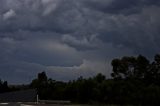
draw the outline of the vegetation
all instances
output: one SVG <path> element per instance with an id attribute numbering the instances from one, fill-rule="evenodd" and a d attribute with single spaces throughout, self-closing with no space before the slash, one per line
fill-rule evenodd
<path id="1" fill-rule="evenodd" d="M 4 82 L 0 80 L 0 93 L 7 92 L 9 91 L 9 89 L 7 81 L 4 81 Z"/>
<path id="2" fill-rule="evenodd" d="M 86 79 L 85 80 L 82 76 L 75 80 L 67 82 L 56 81 L 52 79 L 47 78 L 47 76 L 45 72 L 39 73 L 36 79 L 34 79 L 28 87 L 29 88 L 33 88 L 37 89 L 40 99 L 57 100 L 70 100 L 75 103 L 85 103 L 100 104 L 98 103 L 105 104 L 119 104 L 123 105 L 128 104 L 137 105 L 156 105 L 160 104 L 160 54 L 156 54 L 154 59 L 153 62 L 151 62 L 143 56 L 140 55 L 136 57 L 124 57 L 120 59 L 114 59 L 111 64 L 112 64 L 113 69 L 111 74 L 112 78 L 108 79 L 103 75 L 99 73 L 94 77 Z M 7 85 L 3 83 L 2 85 Z"/>

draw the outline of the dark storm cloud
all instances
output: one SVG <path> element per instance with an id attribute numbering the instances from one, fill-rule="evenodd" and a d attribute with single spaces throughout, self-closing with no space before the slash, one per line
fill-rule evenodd
<path id="1" fill-rule="evenodd" d="M 109 76 L 110 70 L 110 62 L 113 58 L 126 55 L 134 55 L 141 54 L 150 57 L 159 52 L 160 50 L 159 46 L 160 46 L 159 40 L 160 16 L 159 14 L 160 10 L 160 0 L 0 0 L 0 63 L 1 63 L 0 67 L 1 73 L 0 77 L 13 83 L 29 82 L 37 72 L 44 70 L 48 72 L 51 77 L 54 77 L 60 80 L 65 80 L 75 78 L 80 75 L 87 76 L 95 75 L 96 73 L 101 72 Z"/>
<path id="2" fill-rule="evenodd" d="M 97 46 L 99 45 L 96 45 L 97 41 L 96 40 L 96 35 L 91 35 L 90 38 L 88 38 L 85 36 L 81 38 L 77 38 L 70 35 L 63 35 L 62 40 L 62 41 L 66 43 L 72 47 L 76 48 L 78 50 L 90 50 L 98 48 Z"/>
<path id="3" fill-rule="evenodd" d="M 59 10 L 60 12 L 61 7 L 57 6 L 63 1 L 61 0 L 50 0 L 52 1 L 44 0 L 22 0 L 18 0 L 12 1 L 8 0 L 6 1 L 2 1 L 4 2 L 2 7 L 1 8 L 5 11 L 1 12 L 1 21 L 0 28 L 1 32 L 7 32 L 12 31 L 10 32 L 18 31 L 19 29 L 23 30 L 38 31 L 53 31 L 59 33 L 65 33 L 70 32 L 70 27 L 63 28 L 60 22 L 62 22 L 59 20 Z M 65 26 L 65 23 L 64 24 Z"/>
<path id="4" fill-rule="evenodd" d="M 154 53 L 159 51 L 159 49 L 158 47 L 160 46 L 159 42 L 156 41 L 156 39 L 159 39 L 159 30 L 157 29 L 160 25 L 159 20 L 158 18 L 160 17 L 158 14 L 160 8 L 156 6 L 152 6 L 150 7 L 144 8 L 142 12 L 141 13 L 127 16 L 120 15 L 116 15 L 112 16 L 113 17 L 109 19 L 108 23 L 111 23 L 110 28 L 107 29 L 100 32 L 102 36 L 101 37 L 102 41 L 103 39 L 105 43 L 106 41 L 110 42 L 114 42 L 115 45 L 121 45 L 121 44 L 127 47 L 131 47 L 135 52 L 150 55 Z"/>
<path id="5" fill-rule="evenodd" d="M 123 14 L 127 15 L 137 13 L 141 11 L 143 7 L 153 5 L 160 5 L 160 1 L 158 0 L 100 0 L 102 1 L 94 0 L 87 0 L 89 1 L 84 1 L 87 6 L 88 7 L 101 11 L 105 13 L 118 14 Z"/>
<path id="6" fill-rule="evenodd" d="M 100 2 L 96 1 L 94 1 L 90 0 L 87 4 L 90 8 L 95 9 L 102 12 L 107 13 L 117 14 L 118 12 L 118 14 L 121 13 L 125 14 L 130 13 L 137 12 L 137 9 L 139 8 L 135 8 L 137 5 L 139 0 L 120 0 L 122 1 L 116 0 L 106 0 L 111 2 L 106 3 L 106 1 L 104 0 Z"/>

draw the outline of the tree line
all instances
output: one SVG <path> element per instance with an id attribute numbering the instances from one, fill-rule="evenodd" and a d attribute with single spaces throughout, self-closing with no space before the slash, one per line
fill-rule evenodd
<path id="1" fill-rule="evenodd" d="M 32 88 L 37 89 L 40 99 L 53 100 L 70 100 L 75 103 L 85 103 L 96 104 L 94 103 L 100 104 L 98 103 L 105 104 L 120 104 L 124 105 L 128 104 L 139 105 L 153 105 L 160 104 L 160 55 L 158 54 L 154 56 L 154 60 L 151 62 L 145 57 L 141 55 L 135 57 L 133 56 L 127 56 L 120 58 L 113 59 L 111 63 L 112 67 L 112 72 L 111 74 L 112 78 L 108 79 L 103 75 L 100 73 L 93 77 L 87 78 L 83 78 L 81 75 L 78 79 L 67 82 L 57 81 L 47 77 L 46 73 L 44 72 L 38 73 L 37 78 L 33 80 L 30 84 L 24 87 L 25 86 L 21 87 L 24 89 L 25 88 L 30 89 Z M 1 85 L 5 85 L 4 83 Z M 14 88 L 10 88 L 8 89 L 12 89 Z"/>

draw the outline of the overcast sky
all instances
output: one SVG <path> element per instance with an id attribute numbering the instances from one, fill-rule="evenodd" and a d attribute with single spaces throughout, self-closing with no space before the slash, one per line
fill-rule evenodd
<path id="1" fill-rule="evenodd" d="M 48 76 L 52 78 L 52 79 L 66 81 L 78 78 L 80 76 L 88 77 L 96 75 L 98 73 L 103 73 L 109 78 L 112 69 L 110 65 L 112 59 L 124 56 L 134 56 L 141 54 L 150 58 L 160 51 L 160 0 L 0 0 L 0 77 L 2 80 L 6 80 L 11 84 L 29 83 L 32 79 L 36 77 L 37 73 L 41 72 L 45 70 Z"/>

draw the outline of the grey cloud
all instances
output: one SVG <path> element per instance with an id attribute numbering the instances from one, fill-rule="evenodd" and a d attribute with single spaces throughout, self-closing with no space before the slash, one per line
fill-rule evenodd
<path id="1" fill-rule="evenodd" d="M 36 77 L 37 73 L 38 73 L 46 69 L 43 65 L 41 65 L 34 63 L 29 63 L 22 61 L 13 61 L 11 60 L 7 62 L 3 62 L 3 64 L 0 64 L 1 73 L 0 77 L 2 80 L 6 80 L 10 83 L 8 84 L 16 84 L 29 83 L 33 80 L 32 79 Z"/>
<path id="2" fill-rule="evenodd" d="M 3 15 L 3 19 L 6 20 L 11 18 L 15 16 L 16 14 L 14 10 L 11 9 L 4 14 Z"/>
<path id="3" fill-rule="evenodd" d="M 4 52 L 4 57 L 8 57 L 11 59 L 18 60 L 16 59 L 23 61 L 45 65 L 65 66 L 67 65 L 68 66 L 77 65 L 81 64 L 81 61 L 80 57 L 76 51 L 77 50 L 75 50 L 67 45 L 61 43 L 54 40 L 46 39 L 41 39 L 25 40 L 14 42 L 12 42 L 12 40 L 5 38 L 3 39 L 6 39 L 5 44 L 2 44 L 8 46 L 6 47 L 1 47 L 4 49 L 2 53 Z"/>
<path id="4" fill-rule="evenodd" d="M 54 13 L 54 10 L 56 10 L 56 5 L 57 5 L 60 3 L 56 0 L 53 0 L 48 3 L 46 2 L 41 2 L 44 0 L 23 0 L 25 1 L 19 0 L 14 0 L 16 1 L 9 0 L 3 1 L 4 3 L 3 2 L 2 10 L 7 11 L 0 14 L 4 14 L 2 15 L 6 16 L 5 13 L 11 10 L 13 10 L 10 12 L 15 13 L 15 12 L 17 13 L 16 17 L 12 20 L 9 20 L 5 22 L 2 21 L 0 26 L 0 30 L 3 31 L 7 30 L 6 31 L 6 32 L 11 30 L 12 31 L 16 31 L 20 29 L 25 30 L 56 30 L 56 29 L 53 25 L 54 23 L 49 24 L 51 23 L 42 15 L 48 14 L 50 15 Z M 54 9 L 52 4 L 54 4 L 55 5 Z M 4 8 L 6 9 L 3 9 Z"/>
<path id="5" fill-rule="evenodd" d="M 144 9 L 142 8 L 146 6 L 159 5 L 160 3 L 158 0 L 104 0 L 100 1 L 96 0 L 88 0 L 90 1 L 85 1 L 87 5 L 87 7 L 101 11 L 105 13 L 118 14 L 122 14 L 126 15 L 133 14 L 141 12 L 142 9 Z"/>
<path id="6" fill-rule="evenodd" d="M 8 20 L 5 22 L 2 20 L 0 20 L 1 22 L 0 26 L 0 30 L 4 32 L 13 31 L 11 32 L 16 31 L 20 29 L 22 30 L 41 31 L 52 31 L 60 33 L 68 33 L 73 31 L 77 29 L 77 27 L 80 27 L 83 20 L 83 18 L 77 9 L 74 8 L 76 7 L 72 2 L 72 0 L 66 2 L 65 0 L 45 0 L 47 1 L 39 0 L 23 0 L 25 1 L 17 0 L 14 1 L 8 0 L 4 1 L 3 2 L 3 6 L 0 8 L 4 11 L 0 13 L 5 16 L 7 15 L 4 15 L 8 12 L 12 12 L 12 14 L 13 16 L 16 12 L 16 18 L 15 16 L 13 20 Z M 64 6 L 59 6 L 61 4 Z"/>
<path id="7" fill-rule="evenodd" d="M 79 50 L 85 50 L 96 49 L 98 45 L 96 45 L 96 35 L 89 36 L 91 37 L 89 38 L 88 38 L 85 36 L 81 38 L 79 38 L 79 39 L 70 35 L 63 35 L 62 40 L 65 44 L 66 43 L 71 46 Z"/>
<path id="8" fill-rule="evenodd" d="M 102 73 L 106 75 L 108 75 L 105 73 L 109 73 L 106 70 L 105 64 L 106 65 L 104 62 L 100 62 L 96 61 L 96 62 L 91 61 L 83 60 L 83 63 L 82 64 L 78 66 L 68 67 L 63 67 L 49 66 L 46 68 L 47 72 L 48 74 L 49 72 L 50 77 L 53 77 L 53 75 L 55 79 L 59 80 L 63 79 L 64 81 L 68 81 L 73 79 L 77 79 L 80 76 L 82 76 L 86 78 L 96 75 L 96 74 L 101 72 Z"/>
<path id="9" fill-rule="evenodd" d="M 121 44 L 127 47 L 127 46 L 133 48 L 134 48 L 137 53 L 141 53 L 145 54 L 146 50 L 149 55 L 153 55 L 154 53 L 159 51 L 159 49 L 157 48 L 159 45 L 159 43 L 154 41 L 157 39 L 159 39 L 158 34 L 159 33 L 158 26 L 160 25 L 158 19 L 159 15 L 157 15 L 158 12 L 160 8 L 156 6 L 155 6 L 148 8 L 144 8 L 141 14 L 139 14 L 127 16 L 120 15 L 112 16 L 111 20 L 113 27 L 111 27 L 107 32 L 107 30 L 103 32 L 102 30 L 102 40 L 113 42 L 118 45 L 119 44 Z M 148 49 L 149 47 L 153 50 Z M 156 21 L 157 23 L 154 22 Z M 107 35 L 104 35 L 105 34 Z"/>

